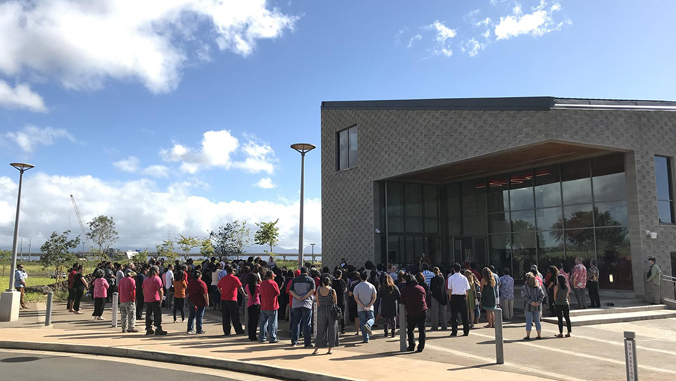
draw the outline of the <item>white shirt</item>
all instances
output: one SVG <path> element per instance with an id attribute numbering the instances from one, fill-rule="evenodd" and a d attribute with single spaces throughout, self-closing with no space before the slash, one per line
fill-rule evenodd
<path id="1" fill-rule="evenodd" d="M 167 270 L 167 271 L 165 274 L 165 287 L 168 291 L 173 285 L 174 275 L 172 270 Z"/>
<path id="2" fill-rule="evenodd" d="M 467 278 L 459 273 L 455 273 L 449 277 L 447 283 L 448 290 L 450 290 L 453 295 L 465 295 L 468 290 L 470 290 L 470 286 Z"/>

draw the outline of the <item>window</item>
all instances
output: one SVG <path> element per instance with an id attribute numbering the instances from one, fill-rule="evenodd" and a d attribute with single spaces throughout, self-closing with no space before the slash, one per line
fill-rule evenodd
<path id="1" fill-rule="evenodd" d="M 337 170 L 341 170 L 351 168 L 357 166 L 358 162 L 358 144 L 357 140 L 358 134 L 358 127 L 355 126 L 337 133 L 337 149 L 338 153 L 337 158 Z"/>
<path id="2" fill-rule="evenodd" d="M 671 162 L 667 157 L 655 156 L 655 168 L 658 204 L 658 214 L 660 223 L 674 223 L 674 214 L 671 179 Z"/>

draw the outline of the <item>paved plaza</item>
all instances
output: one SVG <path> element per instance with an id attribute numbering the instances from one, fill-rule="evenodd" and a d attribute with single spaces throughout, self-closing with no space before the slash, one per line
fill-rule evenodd
<path id="1" fill-rule="evenodd" d="M 559 339 L 553 337 L 557 330 L 555 325 L 543 324 L 543 340 L 524 342 L 524 322 L 505 323 L 505 365 L 495 365 L 494 330 L 484 328 L 472 330 L 469 337 L 450 338 L 448 331 L 428 332 L 428 341 L 424 353 L 400 353 L 398 338 L 383 338 L 379 328 L 369 344 L 361 344 L 361 338 L 349 332 L 341 337 L 341 345 L 332 356 L 321 355 L 313 356 L 310 349 L 290 346 L 285 321 L 280 324 L 280 344 L 252 344 L 245 336 L 223 337 L 218 315 L 209 312 L 205 318 L 206 336 L 186 335 L 184 323 L 170 323 L 170 317 L 165 312 L 163 328 L 170 333 L 164 337 L 147 337 L 142 334 L 121 334 L 118 328 L 112 328 L 109 320 L 101 322 L 93 321 L 87 313 L 78 316 L 67 313 L 63 304 L 55 305 L 52 327 L 43 328 L 44 315 L 40 311 L 43 305 L 37 304 L 22 313 L 22 318 L 16 323 L 0 323 L 0 347 L 11 347 L 10 342 L 25 342 L 85 345 L 78 350 L 101 347 L 157 352 L 156 358 L 171 362 L 176 356 L 186 358 L 228 359 L 247 364 L 261 364 L 282 369 L 303 371 L 328 375 L 351 380 L 398 380 L 441 377 L 462 380 L 472 380 L 488 377 L 497 380 L 526 380 L 547 379 L 570 380 L 618 380 L 625 379 L 623 339 L 623 331 L 636 331 L 638 348 L 639 372 L 641 380 L 664 380 L 676 377 L 676 318 L 580 327 L 574 327 L 573 338 Z M 103 315 L 110 320 L 110 310 Z"/>

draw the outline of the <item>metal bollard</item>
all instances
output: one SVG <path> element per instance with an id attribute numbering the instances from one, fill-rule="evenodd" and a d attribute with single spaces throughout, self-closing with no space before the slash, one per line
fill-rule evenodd
<path id="1" fill-rule="evenodd" d="M 116 292 L 114 292 L 112 297 L 111 318 L 111 327 L 116 328 L 118 325 L 118 314 L 119 294 Z"/>
<path id="2" fill-rule="evenodd" d="M 244 296 L 242 305 L 244 310 L 244 326 L 245 332 L 248 332 L 248 310 L 247 306 L 248 302 L 248 296 Z"/>
<path id="3" fill-rule="evenodd" d="M 51 325 L 52 315 L 53 293 L 54 292 L 50 291 L 49 291 L 47 295 L 46 311 L 45 322 L 45 326 L 49 326 Z"/>
<path id="4" fill-rule="evenodd" d="M 399 303 L 399 316 L 400 338 L 400 351 L 405 352 L 407 349 L 407 339 L 406 334 L 407 328 L 406 309 L 404 304 Z"/>
<path id="5" fill-rule="evenodd" d="M 504 342 L 503 337 L 503 328 L 502 309 L 498 308 L 494 310 L 495 316 L 495 331 L 496 353 L 496 364 L 504 364 L 504 355 L 503 346 Z"/>
<path id="6" fill-rule="evenodd" d="M 627 381 L 638 381 L 637 358 L 635 339 L 635 332 L 625 331 L 624 333 L 625 353 L 626 365 Z"/>

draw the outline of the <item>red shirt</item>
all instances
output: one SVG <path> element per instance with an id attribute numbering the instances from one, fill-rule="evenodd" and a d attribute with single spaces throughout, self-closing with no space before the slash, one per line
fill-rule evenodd
<path id="1" fill-rule="evenodd" d="M 482 277 L 481 273 L 476 270 L 472 269 L 469 270 L 476 276 L 479 281 L 483 280 L 482 279 Z"/>
<path id="2" fill-rule="evenodd" d="M 161 280 L 159 276 L 152 276 L 154 277 L 149 277 L 144 281 L 142 285 L 144 297 L 144 302 L 157 302 L 161 301 L 160 292 L 158 291 L 162 290 L 163 285 Z"/>
<path id="3" fill-rule="evenodd" d="M 198 307 L 206 307 L 206 301 L 204 295 L 209 293 L 205 282 L 200 279 L 192 279 L 188 284 L 186 291 L 188 294 L 188 300 Z"/>
<path id="4" fill-rule="evenodd" d="M 126 276 L 120 280 L 120 284 L 118 286 L 118 290 L 120 299 L 120 303 L 131 302 L 135 302 L 136 292 L 136 284 L 135 280 L 131 277 Z"/>
<path id="5" fill-rule="evenodd" d="M 242 286 L 241 281 L 237 277 L 232 274 L 229 274 L 221 279 L 218 283 L 217 287 L 221 293 L 221 300 L 228 301 L 237 301 L 237 294 L 238 288 Z"/>
<path id="6" fill-rule="evenodd" d="M 279 310 L 278 297 L 281 293 L 277 284 L 274 280 L 269 279 L 264 281 L 260 284 L 260 288 L 261 310 L 269 311 Z"/>
<path id="7" fill-rule="evenodd" d="M 290 290 L 292 283 L 293 282 L 288 282 L 286 289 L 286 292 L 289 296 L 289 308 L 292 309 L 293 307 L 293 303 L 294 297 L 290 294 Z"/>
<path id="8" fill-rule="evenodd" d="M 68 289 L 73 288 L 74 278 L 77 273 L 77 271 L 76 270 L 72 270 L 69 272 L 68 279 Z"/>

